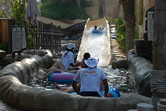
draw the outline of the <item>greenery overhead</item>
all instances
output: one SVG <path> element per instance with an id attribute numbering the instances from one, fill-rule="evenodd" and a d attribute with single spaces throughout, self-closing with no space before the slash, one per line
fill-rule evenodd
<path id="1" fill-rule="evenodd" d="M 126 29 L 125 22 L 123 17 L 118 17 L 120 18 L 115 19 L 116 26 L 117 36 L 118 34 L 118 39 L 121 45 L 122 50 L 125 52 L 126 52 Z"/>
<path id="2" fill-rule="evenodd" d="M 87 17 L 85 13 L 81 7 L 77 6 L 76 1 L 77 0 L 47 0 L 49 1 L 45 1 L 40 7 L 41 15 L 52 19 L 60 20 L 73 19 L 71 20 L 78 19 L 87 19 Z"/>
<path id="3" fill-rule="evenodd" d="M 28 29 L 28 25 L 26 21 L 25 20 L 25 16 L 26 10 L 25 12 L 26 6 L 26 2 L 27 4 L 28 0 L 8 0 L 10 1 L 2 0 L 4 1 L 0 1 L 0 3 L 3 3 L 7 5 L 4 5 L 4 10 L 0 9 L 0 17 L 3 18 L 13 18 L 15 21 L 15 25 L 20 25 L 26 27 L 26 30 L 27 28 Z M 27 31 L 27 46 L 28 48 L 32 47 L 32 43 L 33 43 L 32 37 L 28 31 L 28 30 Z M 6 51 L 7 51 L 7 44 L 5 43 L 0 42 L 0 49 L 2 49 Z M 8 12 L 7 9 L 10 9 Z"/>

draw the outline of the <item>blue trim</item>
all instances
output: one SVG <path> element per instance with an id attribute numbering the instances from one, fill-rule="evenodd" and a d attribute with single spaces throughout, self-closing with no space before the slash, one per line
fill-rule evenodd
<path id="1" fill-rule="evenodd" d="M 97 34 L 102 34 L 103 32 L 104 31 L 99 31 L 93 30 L 92 33 Z"/>

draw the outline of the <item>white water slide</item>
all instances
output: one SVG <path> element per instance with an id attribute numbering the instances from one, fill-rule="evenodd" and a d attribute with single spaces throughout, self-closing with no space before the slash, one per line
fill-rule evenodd
<path id="1" fill-rule="evenodd" d="M 88 19 L 86 25 L 85 25 L 83 34 L 79 50 L 77 58 L 78 61 L 81 61 L 85 52 L 89 52 L 92 58 L 93 57 L 97 59 L 99 59 L 98 67 L 99 66 L 105 66 L 109 65 L 111 57 L 111 52 L 110 41 L 110 37 L 109 26 L 107 20 L 104 18 L 101 19 L 90 21 L 90 19 Z M 95 24 L 97 27 L 101 27 L 102 26 L 104 28 L 102 32 L 103 33 L 92 33 L 92 29 L 93 31 Z"/>

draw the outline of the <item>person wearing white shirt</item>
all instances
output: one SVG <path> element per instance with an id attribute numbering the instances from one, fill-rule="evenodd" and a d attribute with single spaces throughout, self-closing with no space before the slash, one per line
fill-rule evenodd
<path id="1" fill-rule="evenodd" d="M 74 56 L 73 51 L 75 48 L 75 44 L 69 42 L 67 45 L 66 51 L 64 52 L 62 56 L 61 61 L 57 61 L 51 68 L 47 69 L 43 69 L 47 74 L 43 77 L 38 79 L 43 79 L 44 80 L 50 76 L 53 72 L 58 72 L 56 71 L 61 72 L 65 72 L 71 67 L 69 66 L 73 66 L 74 62 Z"/>
<path id="2" fill-rule="evenodd" d="M 74 55 L 73 50 L 74 52 L 75 45 L 71 43 L 68 43 L 67 46 L 66 50 L 63 54 L 61 60 L 62 62 L 66 68 L 70 68 L 70 66 L 73 66 L 74 62 Z"/>
<path id="3" fill-rule="evenodd" d="M 109 90 L 108 85 L 107 78 L 104 72 L 101 68 L 97 68 L 98 61 L 95 58 L 91 57 L 86 60 L 85 59 L 85 64 L 89 67 L 87 68 L 83 68 L 79 70 L 73 80 L 72 85 L 73 89 L 77 92 L 76 93 L 81 95 L 82 96 L 91 96 L 100 97 L 99 93 L 100 91 L 100 83 L 102 80 L 104 87 L 105 85 L 105 97 L 108 97 L 108 88 Z M 81 84 L 80 90 L 77 86 L 78 83 L 82 83 Z"/>

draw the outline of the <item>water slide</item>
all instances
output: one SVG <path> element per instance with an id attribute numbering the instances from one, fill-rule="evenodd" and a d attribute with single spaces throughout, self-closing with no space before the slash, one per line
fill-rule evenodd
<path id="1" fill-rule="evenodd" d="M 85 52 L 89 52 L 91 55 L 91 57 L 93 57 L 97 59 L 99 59 L 98 67 L 99 66 L 105 66 L 109 65 L 111 57 L 111 52 L 110 41 L 110 37 L 109 26 L 107 20 L 104 18 L 101 19 L 90 21 L 90 19 L 88 19 L 86 25 L 85 25 L 83 34 L 79 50 L 77 58 L 78 61 L 81 61 Z M 98 27 L 103 27 L 102 33 L 93 33 L 93 31 L 95 24 Z"/>

